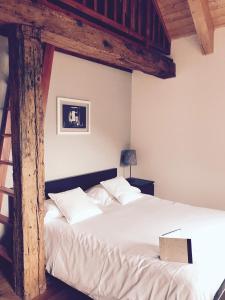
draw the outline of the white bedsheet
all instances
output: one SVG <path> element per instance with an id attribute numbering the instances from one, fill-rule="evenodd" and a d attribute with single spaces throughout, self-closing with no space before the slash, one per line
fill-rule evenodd
<path id="1" fill-rule="evenodd" d="M 64 218 L 59 218 L 45 224 L 46 266 L 48 272 L 75 288 L 87 294 L 93 299 L 106 300 L 112 299 L 147 300 L 212 300 L 216 292 L 225 278 L 225 212 L 216 210 L 195 207 L 159 199 L 155 197 L 145 195 L 140 199 L 125 206 L 114 204 L 103 214 L 75 225 L 69 225 Z M 159 236 L 164 233 L 179 228 L 183 229 L 192 240 L 194 264 L 186 264 L 166 262 L 159 259 Z"/>

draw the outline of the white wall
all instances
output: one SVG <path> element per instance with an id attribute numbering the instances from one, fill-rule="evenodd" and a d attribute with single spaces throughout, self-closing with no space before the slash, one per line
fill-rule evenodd
<path id="1" fill-rule="evenodd" d="M 92 62 L 56 52 L 54 56 L 53 66 L 47 108 L 45 132 L 45 158 L 46 180 L 75 175 L 119 166 L 121 150 L 128 146 L 130 142 L 131 78 L 131 74 Z M 56 122 L 56 97 L 58 96 L 78 99 L 91 100 L 91 135 L 57 135 Z M 123 172 L 123 168 L 119 168 L 119 173 Z"/>
<path id="2" fill-rule="evenodd" d="M 173 55 L 177 68 L 177 78 L 163 80 L 137 72 L 133 72 L 132 87 L 132 108 L 131 145 L 137 149 L 138 165 L 135 171 L 137 176 L 153 179 L 156 183 L 156 194 L 161 197 L 181 202 L 190 203 L 195 205 L 225 209 L 225 103 L 225 28 L 216 31 L 215 39 L 215 49 L 214 54 L 206 56 L 202 55 L 195 37 L 184 38 L 173 41 Z"/>

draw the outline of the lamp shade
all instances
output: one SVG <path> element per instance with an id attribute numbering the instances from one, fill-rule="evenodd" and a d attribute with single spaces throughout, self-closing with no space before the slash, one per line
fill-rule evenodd
<path id="1" fill-rule="evenodd" d="M 126 165 L 137 165 L 137 163 L 136 150 L 130 149 L 126 150 L 123 150 L 121 153 L 121 164 Z"/>

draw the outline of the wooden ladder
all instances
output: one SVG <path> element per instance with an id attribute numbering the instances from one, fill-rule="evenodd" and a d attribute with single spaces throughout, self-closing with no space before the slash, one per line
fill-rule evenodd
<path id="1" fill-rule="evenodd" d="M 13 189 L 5 187 L 8 167 L 13 165 L 12 161 L 10 161 L 11 145 L 11 123 L 10 106 L 9 87 L 7 89 L 2 117 L 0 137 L 0 223 L 8 227 L 12 227 L 12 222 L 11 218 L 1 214 L 3 198 L 5 194 L 9 196 L 8 199 L 10 200 L 14 197 L 14 193 Z M 12 263 L 12 258 L 5 246 L 0 242 L 0 257 L 9 262 Z M 9 209 L 10 211 L 10 204 Z"/>

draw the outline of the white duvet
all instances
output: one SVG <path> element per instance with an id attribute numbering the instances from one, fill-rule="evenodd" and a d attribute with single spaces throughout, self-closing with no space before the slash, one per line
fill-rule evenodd
<path id="1" fill-rule="evenodd" d="M 93 298 L 101 300 L 111 299 L 144 300 L 212 300 L 217 291 L 225 278 L 225 212 L 216 210 L 195 207 L 164 200 L 145 195 L 140 199 L 127 205 L 114 204 L 103 214 L 80 223 L 72 225 L 68 224 L 64 218 L 57 218 L 45 225 L 46 265 L 47 271 L 56 277 Z M 192 240 L 193 258 L 194 264 L 186 264 L 161 261 L 159 257 L 159 235 L 178 228 L 182 229 Z"/>

